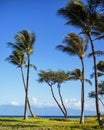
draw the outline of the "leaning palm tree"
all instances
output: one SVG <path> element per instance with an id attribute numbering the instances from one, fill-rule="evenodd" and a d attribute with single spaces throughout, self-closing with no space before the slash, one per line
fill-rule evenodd
<path id="1" fill-rule="evenodd" d="M 17 33 L 14 37 L 16 41 L 15 43 L 11 43 L 11 42 L 8 43 L 10 47 L 11 46 L 13 49 L 21 51 L 25 54 L 26 54 L 27 60 L 27 71 L 26 86 L 26 90 L 25 103 L 24 118 L 25 120 L 28 119 L 28 105 L 27 100 L 28 102 L 27 98 L 28 100 L 28 94 L 29 84 L 29 80 L 30 66 L 30 57 L 34 50 L 34 43 L 36 38 L 35 33 L 28 33 L 30 32 L 26 30 L 22 30 L 24 31 L 20 31 L 18 34 Z"/>
<path id="2" fill-rule="evenodd" d="M 68 25 L 72 25 L 76 27 L 81 29 L 81 32 L 85 34 L 89 38 L 92 51 L 93 55 L 94 69 L 95 73 L 94 71 L 95 77 L 95 85 L 96 101 L 95 99 L 96 105 L 96 111 L 99 125 L 103 125 L 103 123 L 100 117 L 101 117 L 100 108 L 99 109 L 98 93 L 98 77 L 97 72 L 96 57 L 94 52 L 95 52 L 94 46 L 92 38 L 92 32 L 95 27 L 97 22 L 100 21 L 101 17 L 103 17 L 104 19 L 103 15 L 102 15 L 97 12 L 96 13 L 96 8 L 94 7 L 92 2 L 90 1 L 92 0 L 87 0 L 86 6 L 83 2 L 82 2 L 79 0 L 74 1 L 70 0 L 70 2 L 69 0 L 65 7 L 58 10 L 58 14 L 64 16 L 64 19 L 65 17 L 67 21 L 66 24 Z"/>
<path id="3" fill-rule="evenodd" d="M 67 111 L 63 101 L 63 98 L 62 97 L 60 87 L 61 89 L 61 83 L 63 83 L 65 81 L 69 80 L 69 75 L 63 71 L 53 71 L 49 70 L 51 71 L 40 71 L 38 75 L 39 75 L 39 80 L 37 80 L 41 83 L 46 82 L 49 86 L 51 90 L 52 96 L 58 106 L 63 114 L 66 119 L 68 115 L 67 116 Z M 60 104 L 56 97 L 53 90 L 53 85 L 57 85 L 58 91 L 58 92 L 60 99 L 61 103 Z"/>
<path id="4" fill-rule="evenodd" d="M 8 62 L 14 65 L 18 68 L 20 68 L 21 73 L 22 77 L 22 79 L 24 87 L 25 93 L 26 91 L 25 78 L 24 77 L 23 68 L 26 62 L 26 59 L 24 54 L 20 51 L 13 51 L 11 55 L 7 58 L 6 59 Z M 32 116 L 32 117 L 36 117 L 35 116 L 30 105 L 29 99 L 27 99 L 28 104 L 30 112 Z"/>
<path id="5" fill-rule="evenodd" d="M 75 55 L 79 57 L 81 61 L 82 67 L 82 78 L 83 76 L 82 80 L 83 78 L 82 82 L 81 99 L 82 97 L 81 102 L 81 115 L 80 122 L 81 124 L 84 123 L 84 56 L 87 49 L 87 40 L 86 38 L 82 38 L 75 34 L 76 33 L 71 33 L 66 37 L 65 37 L 64 41 L 65 45 L 61 45 L 57 46 L 57 48 L 64 52 L 65 52 L 70 55 L 72 56 L 76 56 Z"/>

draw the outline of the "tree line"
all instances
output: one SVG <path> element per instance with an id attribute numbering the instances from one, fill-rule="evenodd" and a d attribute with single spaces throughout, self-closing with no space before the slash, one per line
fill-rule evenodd
<path id="1" fill-rule="evenodd" d="M 104 81 L 100 84 L 98 84 L 98 76 L 100 76 L 104 75 L 104 61 L 99 61 L 98 65 L 96 59 L 97 54 L 98 55 L 103 55 L 104 53 L 103 51 L 99 50 L 95 50 L 94 45 L 94 41 L 104 39 L 104 1 L 102 0 L 86 0 L 86 2 L 85 3 L 79 0 L 69 0 L 65 6 L 65 7 L 61 8 L 57 11 L 58 15 L 61 16 L 66 19 L 66 23 L 65 24 L 69 26 L 73 26 L 73 28 L 77 28 L 81 31 L 77 34 L 74 32 L 70 33 L 66 36 L 65 37 L 62 44 L 57 46 L 56 49 L 68 54 L 70 56 L 75 56 L 75 55 L 80 58 L 82 69 L 77 68 L 71 71 L 65 72 L 64 70 L 62 71 L 51 71 L 53 70 L 46 71 L 42 70 L 38 73 L 39 77 L 38 81 L 42 83 L 43 82 L 47 83 L 51 90 L 52 95 L 55 101 L 62 112 L 65 118 L 67 118 L 67 111 L 65 106 L 63 100 L 61 92 L 61 83 L 71 80 L 80 80 L 81 82 L 81 111 L 80 124 L 84 124 L 84 114 L 85 94 L 84 96 L 85 89 L 84 85 L 85 81 L 92 85 L 91 81 L 90 80 L 85 78 L 85 69 L 84 60 L 85 54 L 90 43 L 90 45 L 92 52 L 87 56 L 93 58 L 94 74 L 93 72 L 92 77 L 94 77 L 95 81 L 95 90 L 90 93 L 89 92 L 89 97 L 94 97 L 95 99 L 96 112 L 99 125 L 103 125 L 103 122 L 101 116 L 99 102 L 99 94 L 101 97 L 104 93 Z M 24 87 L 25 95 L 24 120 L 28 119 L 28 107 L 33 117 L 35 116 L 30 105 L 29 98 L 28 99 L 29 85 L 30 67 L 36 68 L 35 66 L 31 64 L 31 55 L 34 51 L 34 45 L 36 38 L 36 37 L 35 33 L 31 33 L 27 30 L 23 30 L 14 36 L 15 40 L 15 43 L 9 42 L 8 45 L 12 48 L 12 52 L 10 55 L 6 60 L 11 63 L 15 65 L 20 69 L 22 77 Z M 60 102 L 57 100 L 55 94 L 54 96 L 53 86 L 57 84 L 58 93 L 60 98 Z M 23 67 L 27 68 L 26 69 L 26 77 L 24 76 Z"/>

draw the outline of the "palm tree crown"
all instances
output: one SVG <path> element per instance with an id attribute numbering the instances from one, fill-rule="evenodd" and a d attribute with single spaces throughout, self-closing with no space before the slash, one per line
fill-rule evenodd
<path id="1" fill-rule="evenodd" d="M 82 71 L 79 69 L 78 68 L 74 69 L 74 70 L 69 72 L 69 79 L 72 80 L 80 80 L 82 82 L 84 80 L 91 85 L 92 85 L 92 82 L 88 79 L 84 78 L 86 79 L 83 79 Z"/>
<path id="2" fill-rule="evenodd" d="M 95 11 L 95 7 L 93 6 L 94 4 L 90 1 L 89 0 L 87 6 L 82 2 L 78 0 L 76 1 L 69 1 L 66 6 L 65 8 L 60 8 L 62 9 L 58 10 L 58 14 L 63 16 L 65 17 L 67 21 L 66 24 L 70 25 L 74 25 L 75 27 L 80 28 L 83 30 L 81 31 L 88 35 L 91 35 L 88 33 L 91 33 L 91 30 L 94 28 L 97 21 L 100 17 L 100 14 Z"/>
<path id="3" fill-rule="evenodd" d="M 8 44 L 12 47 L 17 50 L 22 50 L 20 51 L 24 52 L 28 55 L 29 55 L 35 50 L 33 49 L 34 43 L 36 39 L 35 33 L 29 33 L 29 31 L 25 30 L 21 31 L 20 31 L 18 35 L 17 33 L 14 37 L 16 41 L 17 42 L 13 43 L 9 42 Z"/>
<path id="4" fill-rule="evenodd" d="M 61 45 L 57 46 L 57 48 L 63 51 L 64 52 L 65 52 L 70 55 L 79 55 L 77 56 L 81 59 L 83 59 L 84 55 L 84 53 L 87 49 L 87 44 L 88 42 L 86 38 L 82 38 L 80 37 L 74 33 L 69 33 L 71 34 L 67 34 L 69 35 L 65 37 L 64 42 L 66 45 Z"/>

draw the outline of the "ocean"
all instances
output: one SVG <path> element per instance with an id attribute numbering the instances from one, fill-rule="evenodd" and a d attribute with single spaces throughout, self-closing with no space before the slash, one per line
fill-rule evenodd
<path id="1" fill-rule="evenodd" d="M 0 118 L 23 118 L 23 116 L 19 116 L 15 115 L 11 116 L 13 115 L 0 115 Z M 64 116 L 44 116 L 38 115 L 35 117 L 48 118 L 64 118 Z M 80 116 L 68 116 L 68 118 L 80 118 Z M 91 117 L 91 115 L 86 115 L 85 118 L 87 117 Z M 29 117 L 31 117 L 30 115 Z"/>

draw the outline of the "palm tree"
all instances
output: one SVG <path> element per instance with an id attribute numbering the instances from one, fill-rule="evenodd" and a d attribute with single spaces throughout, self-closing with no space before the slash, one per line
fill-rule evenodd
<path id="1" fill-rule="evenodd" d="M 26 92 L 25 77 L 24 79 L 23 66 L 25 65 L 26 61 L 25 55 L 20 51 L 13 51 L 11 55 L 7 58 L 6 59 L 8 62 L 16 66 L 18 67 L 16 68 L 20 68 L 21 72 L 22 78 L 23 83 L 25 92 Z M 36 117 L 35 116 L 30 105 L 29 99 L 27 99 L 28 101 L 27 100 L 29 108 L 29 109 L 32 116 L 32 117 Z"/>
<path id="2" fill-rule="evenodd" d="M 34 48 L 34 43 L 36 38 L 35 33 L 29 33 L 29 31 L 25 30 L 21 31 L 20 31 L 18 35 L 17 33 L 14 37 L 16 41 L 15 43 L 11 43 L 11 42 L 8 43 L 13 49 L 22 51 L 25 55 L 26 53 L 27 59 L 27 71 L 26 86 L 26 90 L 25 103 L 24 118 L 25 120 L 28 119 L 28 105 L 27 100 L 28 102 L 28 92 L 29 84 L 29 80 L 30 66 L 29 68 L 30 64 L 30 56 L 33 52 L 34 50 L 33 46 Z"/>
<path id="3" fill-rule="evenodd" d="M 63 46 L 65 45 L 61 45 L 57 46 L 57 48 L 64 52 L 66 52 L 68 54 L 73 56 L 76 55 L 80 58 L 82 66 L 82 78 L 83 76 L 82 80 L 83 78 L 82 82 L 81 99 L 82 103 L 81 101 L 81 117 L 80 122 L 81 124 L 84 123 L 84 53 L 86 52 L 87 48 L 87 39 L 82 38 L 77 35 L 74 33 L 70 33 L 66 38 L 65 36 L 64 43 L 67 45 Z"/>
<path id="4" fill-rule="evenodd" d="M 72 25 L 76 27 L 81 29 L 81 32 L 85 34 L 89 38 L 92 51 L 93 55 L 94 69 L 95 73 L 94 71 L 95 77 L 95 85 L 96 101 L 96 111 L 98 119 L 98 121 L 99 125 L 103 125 L 103 123 L 100 117 L 101 117 L 99 105 L 98 96 L 98 79 L 97 70 L 96 59 L 93 41 L 92 38 L 92 32 L 95 27 L 96 23 L 101 19 L 102 15 L 96 12 L 96 8 L 94 7 L 92 2 L 90 1 L 92 0 L 87 0 L 87 4 L 86 5 L 82 2 L 80 0 L 76 1 L 74 1 L 70 0 L 66 5 L 65 8 L 62 8 L 58 10 L 58 14 L 64 16 L 64 19 L 65 17 L 67 21 L 66 24 L 68 25 Z"/>
<path id="5" fill-rule="evenodd" d="M 39 75 L 39 80 L 37 80 L 41 83 L 46 82 L 49 86 L 51 89 L 52 96 L 58 106 L 66 119 L 68 115 L 67 116 L 67 111 L 65 106 L 63 100 L 60 89 L 61 87 L 61 83 L 63 83 L 65 81 L 69 80 L 69 75 L 63 71 L 56 71 L 58 72 L 53 71 L 49 70 L 51 71 L 40 71 L 38 75 Z M 53 89 L 53 85 L 54 85 L 57 84 L 58 92 L 60 98 L 61 104 L 59 103 L 55 96 Z"/>

